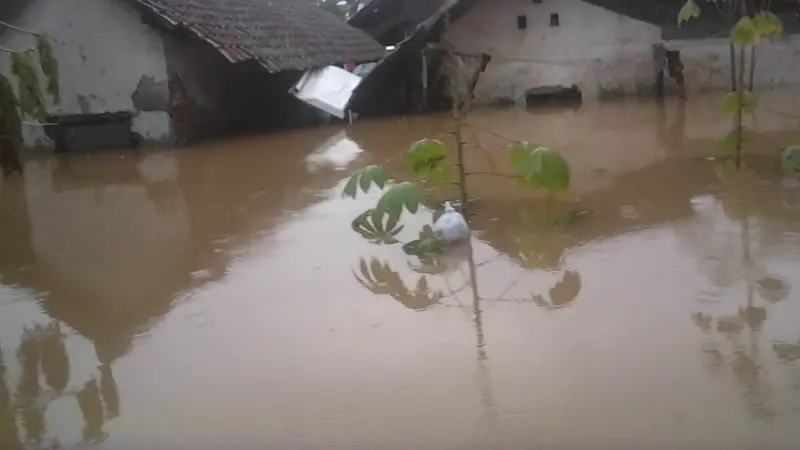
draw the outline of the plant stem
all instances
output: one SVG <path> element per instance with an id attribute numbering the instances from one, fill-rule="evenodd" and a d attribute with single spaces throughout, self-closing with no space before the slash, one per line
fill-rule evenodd
<path id="1" fill-rule="evenodd" d="M 731 91 L 736 91 L 737 89 L 736 64 L 736 60 L 735 47 L 732 41 L 729 44 L 730 61 L 731 83 Z"/>
<path id="2" fill-rule="evenodd" d="M 468 196 L 466 186 L 466 172 L 464 166 L 464 145 L 462 141 L 462 130 L 460 106 L 460 102 L 454 98 L 453 101 L 453 111 L 455 126 L 455 131 L 456 149 L 458 164 L 459 186 L 461 197 L 462 212 L 466 215 L 467 211 L 466 208 Z"/>
<path id="3" fill-rule="evenodd" d="M 750 51 L 749 68 L 749 77 L 748 90 L 752 92 L 754 88 L 754 80 L 756 60 L 756 46 L 752 46 Z"/>
<path id="4" fill-rule="evenodd" d="M 519 176 L 506 174 L 491 172 L 465 172 L 464 176 L 493 176 L 507 178 L 511 178 L 515 179 Z"/>
<path id="5" fill-rule="evenodd" d="M 736 114 L 736 135 L 735 166 L 737 170 L 741 168 L 741 160 L 743 133 L 744 92 L 745 88 L 744 84 L 745 68 L 745 50 L 744 46 L 739 46 L 739 60 L 737 85 L 738 101 L 738 108 Z M 739 3 L 742 16 L 746 15 L 746 5 L 744 0 L 740 0 Z"/>

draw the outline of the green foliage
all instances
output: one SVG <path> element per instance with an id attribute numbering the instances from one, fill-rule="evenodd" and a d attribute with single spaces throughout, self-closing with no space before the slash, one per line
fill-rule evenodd
<path id="1" fill-rule="evenodd" d="M 452 163 L 448 159 L 448 147 L 441 141 L 433 139 L 423 139 L 412 144 L 407 153 L 407 161 L 415 175 L 428 181 L 435 182 L 447 182 L 455 180 L 455 173 L 452 167 Z"/>
<path id="2" fill-rule="evenodd" d="M 404 182 L 391 186 L 380 199 L 375 209 L 375 214 L 388 215 L 388 223 L 396 223 L 399 219 L 404 209 L 408 210 L 412 214 L 416 213 L 424 202 L 426 195 L 425 191 L 418 185 L 410 182 Z"/>
<path id="3" fill-rule="evenodd" d="M 382 189 L 387 184 L 389 177 L 385 168 L 375 165 L 370 165 L 359 170 L 352 175 L 346 184 L 342 195 L 348 197 L 355 198 L 360 187 L 364 193 L 368 192 L 373 183 Z"/>
<path id="4" fill-rule="evenodd" d="M 740 19 L 732 28 L 730 34 L 730 39 L 734 44 L 742 46 L 749 46 L 756 45 L 759 40 L 759 34 L 752 19 L 746 16 Z"/>
<path id="5" fill-rule="evenodd" d="M 738 169 L 740 163 L 742 146 L 750 137 L 743 131 L 742 120 L 743 113 L 752 111 L 758 106 L 758 96 L 753 92 L 745 90 L 744 72 L 747 64 L 743 51 L 741 58 L 737 61 L 732 49 L 731 54 L 731 69 L 735 74 L 738 63 L 738 79 L 734 78 L 733 86 L 735 91 L 727 94 L 722 100 L 721 105 L 722 112 L 736 117 L 735 129 L 716 142 L 716 147 L 734 151 L 736 159 L 735 165 Z M 732 45 L 740 48 L 751 47 L 750 68 L 750 80 L 751 86 L 753 81 L 755 47 L 760 44 L 762 40 L 780 36 L 784 30 L 779 16 L 767 10 L 763 10 L 752 16 L 742 15 L 730 30 L 730 41 Z M 701 11 L 695 0 L 688 0 L 678 14 L 678 23 L 699 17 Z M 707 0 L 714 3 L 727 3 L 729 13 L 735 14 L 741 3 L 734 4 L 731 0 Z M 767 3 L 762 3 L 762 7 L 769 7 Z"/>
<path id="6" fill-rule="evenodd" d="M 788 172 L 796 172 L 800 171 L 800 144 L 794 144 L 789 146 L 782 150 L 780 159 L 781 163 L 781 170 Z"/>
<path id="7" fill-rule="evenodd" d="M 699 17 L 700 13 L 700 9 L 698 5 L 692 0 L 688 0 L 684 5 L 679 12 L 677 21 L 679 26 L 684 22 Z"/>
<path id="8" fill-rule="evenodd" d="M 729 132 L 723 137 L 716 141 L 715 146 L 721 150 L 734 151 L 738 148 L 741 148 L 746 143 L 753 139 L 752 134 L 743 130 L 734 129 Z"/>
<path id="9" fill-rule="evenodd" d="M 755 28 L 762 39 L 766 39 L 776 37 L 782 35 L 784 30 L 780 17 L 775 14 L 768 11 L 762 11 L 753 18 Z"/>
<path id="10" fill-rule="evenodd" d="M 36 38 L 41 69 L 47 80 L 47 91 L 55 103 L 60 103 L 59 73 L 59 67 L 58 62 L 54 55 L 49 40 L 43 35 Z"/>
<path id="11" fill-rule="evenodd" d="M 401 225 L 398 225 L 397 221 L 383 221 L 385 215 L 379 214 L 375 210 L 371 209 L 361 214 L 354 219 L 351 224 L 352 228 L 366 239 L 377 244 L 393 244 L 398 242 L 395 237 L 398 234 L 405 228 Z"/>
<path id="12" fill-rule="evenodd" d="M 722 112 L 731 115 L 738 114 L 740 110 L 744 112 L 751 112 L 758 106 L 758 97 L 755 92 L 747 91 L 740 91 L 738 92 L 730 92 L 724 96 L 720 105 Z"/>
<path id="13" fill-rule="evenodd" d="M 731 42 L 737 45 L 744 46 L 754 46 L 759 44 L 762 40 L 778 36 L 783 33 L 783 27 L 779 16 L 769 11 L 764 10 L 751 17 L 747 16 L 741 17 L 735 25 L 731 28 L 730 35 Z M 684 22 L 700 17 L 701 9 L 695 0 L 687 0 L 679 12 L 677 20 L 679 26 Z M 711 3 L 720 3 L 730 1 L 728 0 L 707 0 Z"/>
<path id="14" fill-rule="evenodd" d="M 525 141 L 521 141 L 512 146 L 509 153 L 509 162 L 516 171 L 522 185 L 528 185 L 552 194 L 564 193 L 569 189 L 571 174 L 569 166 L 567 162 L 560 153 L 549 148 Z"/>
<path id="15" fill-rule="evenodd" d="M 19 114 L 17 97 L 16 97 L 11 83 L 5 75 L 0 74 L 0 135 L 4 135 L 16 140 L 21 134 L 21 119 Z"/>
<path id="16" fill-rule="evenodd" d="M 39 84 L 37 73 L 33 59 L 34 51 L 11 53 L 11 59 L 12 65 L 11 70 L 18 80 L 19 105 L 20 111 L 23 115 L 35 118 L 39 118 L 43 116 L 44 112 L 44 99 Z"/>

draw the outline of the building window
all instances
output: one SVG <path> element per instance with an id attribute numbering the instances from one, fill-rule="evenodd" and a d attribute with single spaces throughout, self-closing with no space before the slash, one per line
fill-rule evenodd
<path id="1" fill-rule="evenodd" d="M 521 30 L 527 28 L 527 17 L 524 15 L 520 15 L 518 16 L 517 17 L 517 28 Z"/>
<path id="2" fill-rule="evenodd" d="M 553 27 L 559 27 L 560 25 L 560 21 L 559 14 L 557 13 L 551 13 L 550 16 L 550 26 Z"/>

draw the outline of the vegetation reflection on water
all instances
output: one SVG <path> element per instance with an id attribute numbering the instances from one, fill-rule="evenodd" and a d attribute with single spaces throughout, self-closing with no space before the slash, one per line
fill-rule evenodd
<path id="1" fill-rule="evenodd" d="M 376 199 L 341 200 L 344 171 L 386 159 L 409 143 L 446 125 L 439 117 L 412 119 L 393 124 L 363 122 L 342 131 L 328 129 L 227 142 L 224 149 L 209 146 L 145 155 L 121 154 L 29 160 L 25 176 L 3 186 L 0 228 L 6 240 L 0 259 L 0 345 L 4 383 L 0 387 L 1 448 L 49 448 L 83 443 L 165 445 L 192 442 L 274 443 L 412 441 L 419 443 L 534 440 L 588 444 L 598 439 L 627 438 L 646 443 L 740 442 L 783 443 L 796 437 L 799 341 L 797 285 L 800 262 L 798 182 L 778 176 L 757 156 L 748 175 L 732 180 L 715 171 L 715 162 L 702 160 L 711 139 L 692 138 L 691 126 L 705 119 L 700 98 L 692 109 L 668 111 L 651 103 L 609 105 L 602 115 L 588 107 L 567 117 L 579 127 L 618 130 L 583 138 L 564 132 L 564 115 L 536 115 L 536 121 L 575 166 L 579 201 L 590 217 L 569 226 L 542 230 L 524 213 L 529 202 L 492 181 L 478 181 L 473 244 L 431 258 L 408 257 L 398 245 L 362 238 L 349 227 L 352 217 Z M 507 134 L 526 133 L 530 117 L 506 111 L 477 118 Z M 425 209 L 397 236 L 400 241 L 415 237 L 434 212 Z M 631 133 L 628 122 L 653 112 L 656 133 Z"/>

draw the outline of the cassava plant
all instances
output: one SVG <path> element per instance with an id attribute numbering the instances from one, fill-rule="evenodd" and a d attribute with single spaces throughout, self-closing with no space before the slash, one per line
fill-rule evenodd
<path id="1" fill-rule="evenodd" d="M 359 192 L 367 192 L 374 186 L 383 189 L 388 186 L 375 207 L 359 215 L 353 222 L 354 230 L 376 243 L 392 244 L 397 242 L 395 237 L 404 227 L 398 223 L 403 212 L 417 213 L 422 206 L 431 204 L 432 190 L 442 186 L 457 186 L 461 199 L 469 199 L 465 181 L 470 174 L 465 170 L 461 158 L 453 158 L 449 147 L 442 140 L 427 138 L 414 142 L 406 152 L 406 160 L 413 174 L 413 180 L 397 182 L 391 181 L 387 168 L 373 164 L 358 170 L 348 179 L 343 192 L 344 196 L 355 198 Z M 546 193 L 549 199 L 568 190 L 570 181 L 570 169 L 565 159 L 555 150 L 525 141 L 510 144 L 507 149 L 509 163 L 515 173 L 515 177 L 522 186 L 538 189 Z M 437 252 L 443 244 L 432 235 L 418 243 L 417 253 Z M 466 205 L 461 201 L 462 210 Z"/>
<path id="2" fill-rule="evenodd" d="M 466 113 L 473 95 L 471 87 L 475 84 L 467 76 L 462 57 L 450 47 L 446 47 L 451 73 L 450 82 L 454 128 L 454 151 L 440 139 L 426 138 L 413 143 L 406 153 L 406 160 L 413 174 L 413 180 L 393 183 L 386 168 L 378 165 L 370 165 L 354 173 L 345 185 L 343 195 L 355 198 L 359 191 L 366 193 L 374 185 L 382 189 L 389 186 L 374 208 L 359 215 L 353 222 L 354 229 L 374 242 L 396 243 L 395 236 L 403 229 L 399 222 L 404 209 L 413 214 L 422 206 L 431 204 L 431 189 L 444 185 L 456 186 L 459 192 L 461 210 L 465 212 L 469 197 L 467 183 L 470 173 L 465 169 L 464 156 L 467 145 L 462 139 L 464 123 L 463 117 Z M 527 141 L 510 141 L 506 149 L 509 163 L 520 185 L 537 189 L 546 193 L 549 202 L 554 197 L 567 191 L 570 183 L 570 169 L 567 162 L 560 153 L 547 147 Z M 441 250 L 443 243 L 434 236 L 428 233 L 403 248 L 407 251 L 419 254 L 435 253 Z"/>
<path id="3" fill-rule="evenodd" d="M 6 177 L 15 171 L 21 172 L 18 151 L 22 141 L 22 124 L 25 119 L 41 120 L 46 115 L 47 94 L 54 103 L 60 102 L 58 62 L 54 55 L 50 41 L 46 35 L 8 24 L 0 21 L 0 26 L 15 32 L 29 35 L 34 38 L 34 44 L 27 48 L 15 49 L 0 47 L 0 54 L 5 54 L 10 60 L 10 74 L 0 73 L 0 163 Z M 42 89 L 40 74 L 44 76 L 45 90 Z"/>
<path id="4" fill-rule="evenodd" d="M 722 98 L 721 107 L 723 113 L 733 116 L 733 129 L 716 143 L 719 148 L 732 152 L 735 168 L 740 169 L 743 147 L 749 138 L 743 125 L 743 114 L 754 110 L 758 103 L 758 96 L 753 90 L 756 57 L 756 48 L 763 40 L 779 36 L 784 32 L 780 18 L 769 10 L 769 1 L 762 1 L 759 11 L 749 15 L 746 0 L 704 0 L 708 4 L 713 5 L 733 23 L 730 33 L 730 64 L 732 76 L 732 90 Z M 678 15 L 678 24 L 699 17 L 701 10 L 697 0 L 687 0 Z M 745 74 L 749 67 L 750 76 L 749 89 L 745 84 Z"/>

